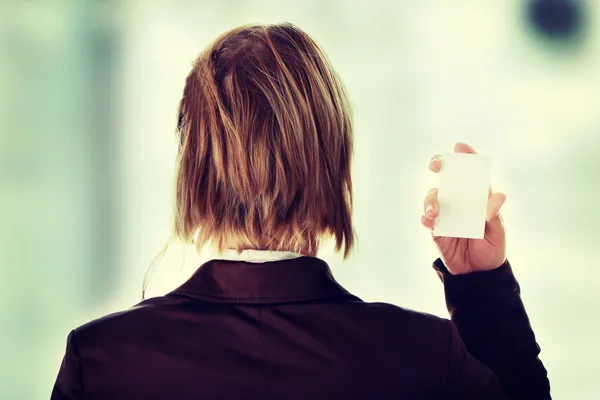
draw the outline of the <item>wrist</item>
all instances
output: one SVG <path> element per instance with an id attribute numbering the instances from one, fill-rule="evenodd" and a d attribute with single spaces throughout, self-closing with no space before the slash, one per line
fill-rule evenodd
<path id="1" fill-rule="evenodd" d="M 511 265 L 507 259 L 497 267 L 493 269 L 485 271 L 478 271 L 462 274 L 452 274 L 447 268 L 441 259 L 439 258 L 434 261 L 433 266 L 445 286 L 449 286 L 459 290 L 475 290 L 480 291 L 501 289 L 502 290 L 508 290 L 518 292 L 519 290 L 518 284 L 514 276 Z"/>
<path id="2" fill-rule="evenodd" d="M 506 257 L 501 258 L 495 257 L 494 259 L 482 260 L 477 260 L 469 262 L 461 262 L 457 265 L 454 263 L 447 264 L 442 258 L 438 258 L 434 263 L 434 268 L 450 275 L 460 276 L 469 275 L 476 273 L 479 273 L 492 271 L 503 266 L 508 262 Z M 470 264 L 476 264 L 476 266 L 468 265 Z"/>

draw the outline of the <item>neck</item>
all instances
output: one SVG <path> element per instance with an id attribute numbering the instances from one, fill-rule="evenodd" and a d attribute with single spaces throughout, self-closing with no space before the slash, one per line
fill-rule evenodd
<path id="1" fill-rule="evenodd" d="M 297 254 L 301 256 L 316 257 L 318 250 L 318 242 L 315 240 L 311 240 L 308 244 L 299 248 L 271 248 L 268 246 L 255 245 L 242 247 L 239 251 L 239 246 L 233 243 L 221 243 L 221 251 L 219 251 L 217 245 L 215 250 L 219 252 L 227 251 L 236 252 L 240 253 L 249 251 L 256 252 L 275 252 L 292 253 Z"/>
<path id="2" fill-rule="evenodd" d="M 264 262 L 277 261 L 298 258 L 305 255 L 293 252 L 285 251 L 261 250 L 251 249 L 247 249 L 240 252 L 234 249 L 226 249 L 222 251 L 213 251 L 211 257 L 211 258 L 225 260 L 235 261 L 258 262 L 260 263 Z"/>

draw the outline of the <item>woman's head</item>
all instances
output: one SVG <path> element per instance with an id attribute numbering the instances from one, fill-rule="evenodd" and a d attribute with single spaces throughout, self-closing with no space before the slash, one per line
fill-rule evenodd
<path id="1" fill-rule="evenodd" d="M 176 181 L 175 235 L 186 242 L 194 242 L 199 248 L 209 242 L 219 248 L 284 250 L 314 255 L 323 235 L 334 235 L 337 249 L 344 248 L 344 255 L 348 254 L 353 245 L 351 164 L 352 150 L 352 120 L 351 109 L 342 84 L 321 49 L 307 34 L 291 24 L 245 26 L 234 29 L 220 36 L 197 58 L 187 79 L 179 108 L 179 152 Z"/>

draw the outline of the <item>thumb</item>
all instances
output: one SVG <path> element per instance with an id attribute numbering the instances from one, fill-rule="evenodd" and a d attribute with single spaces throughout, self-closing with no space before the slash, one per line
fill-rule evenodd
<path id="1" fill-rule="evenodd" d="M 506 198 L 505 194 L 497 192 L 490 195 L 488 199 L 486 218 L 486 222 L 491 222 L 497 219 L 501 208 L 505 202 Z"/>

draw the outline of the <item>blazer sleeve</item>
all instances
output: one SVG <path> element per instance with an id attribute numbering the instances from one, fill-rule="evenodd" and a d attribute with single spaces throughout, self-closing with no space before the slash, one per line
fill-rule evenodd
<path id="1" fill-rule="evenodd" d="M 549 382 L 546 370 L 538 356 L 540 351 L 520 296 L 520 289 L 508 261 L 494 270 L 461 275 L 451 275 L 441 260 L 437 259 L 433 264 L 444 285 L 447 308 L 468 353 L 491 369 L 498 378 L 508 399 L 513 400 L 546 400 L 551 399 Z"/>
<path id="2" fill-rule="evenodd" d="M 447 388 L 447 392 L 450 399 L 473 400 L 507 400 L 500 383 L 495 374 L 486 366 L 476 359 L 467 351 L 463 342 L 458 333 L 456 328 L 452 322 L 447 321 L 448 325 L 449 339 L 449 358 Z"/>
<path id="3" fill-rule="evenodd" d="M 81 359 L 75 344 L 75 331 L 71 331 L 67 339 L 66 352 L 62 361 L 55 384 L 52 391 L 50 400 L 84 400 L 82 377 L 82 372 Z"/>

